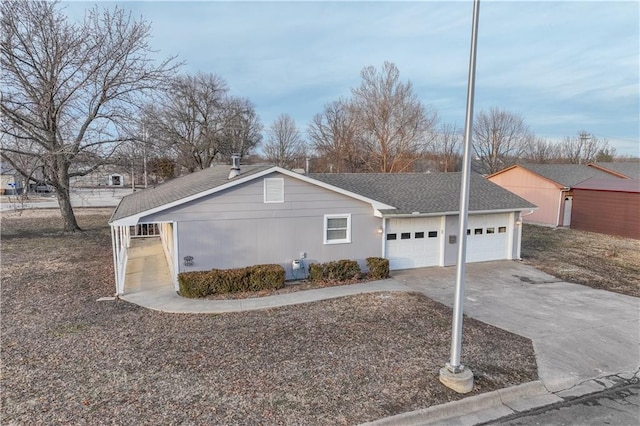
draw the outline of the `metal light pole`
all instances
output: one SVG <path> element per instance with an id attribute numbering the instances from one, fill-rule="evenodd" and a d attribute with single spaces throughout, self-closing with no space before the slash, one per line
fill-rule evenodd
<path id="1" fill-rule="evenodd" d="M 144 185 L 145 190 L 148 186 L 147 162 L 147 132 L 145 129 L 144 122 L 143 125 L 143 163 Z"/>
<path id="2" fill-rule="evenodd" d="M 456 283 L 453 312 L 452 332 L 450 361 L 440 371 L 440 381 L 448 387 L 459 393 L 469 393 L 473 388 L 473 374 L 470 369 L 464 367 L 461 363 L 461 351 L 463 316 L 463 310 L 465 279 L 467 230 L 471 160 L 470 159 L 470 150 L 472 131 L 476 60 L 477 40 L 477 34 L 480 0 L 474 0 L 470 59 L 465 124 L 463 165 L 459 212 L 459 240 L 456 275 Z"/>

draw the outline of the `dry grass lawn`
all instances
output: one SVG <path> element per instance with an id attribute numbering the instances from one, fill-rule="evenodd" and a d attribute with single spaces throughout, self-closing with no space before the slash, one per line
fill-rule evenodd
<path id="1" fill-rule="evenodd" d="M 120 301 L 96 302 L 99 297 L 114 293 L 110 239 L 104 212 L 91 211 L 78 217 L 84 233 L 66 235 L 59 232 L 59 220 L 42 213 L 4 214 L 2 219 L 1 396 L 1 424 L 355 424 L 462 398 L 438 383 L 438 370 L 449 357 L 451 310 L 419 294 L 379 293 L 262 311 L 220 315 L 177 315 L 151 311 Z M 538 378 L 531 341 L 469 318 L 465 320 L 464 360 L 476 374 L 474 395 Z"/>
<path id="2" fill-rule="evenodd" d="M 523 230 L 522 257 L 529 264 L 562 280 L 633 296 L 640 297 L 640 240 L 631 239 L 577 230 L 529 225 L 525 225 Z"/>

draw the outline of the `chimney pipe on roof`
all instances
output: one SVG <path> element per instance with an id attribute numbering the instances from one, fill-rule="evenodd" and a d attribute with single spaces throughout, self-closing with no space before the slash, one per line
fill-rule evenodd
<path id="1" fill-rule="evenodd" d="M 232 157 L 232 166 L 229 174 L 228 179 L 232 179 L 240 175 L 240 154 L 233 154 Z"/>

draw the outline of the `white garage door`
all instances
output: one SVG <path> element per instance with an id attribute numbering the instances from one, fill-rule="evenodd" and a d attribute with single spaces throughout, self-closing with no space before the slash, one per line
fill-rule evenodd
<path id="1" fill-rule="evenodd" d="M 510 214 L 477 215 L 470 215 L 468 220 L 467 241 L 467 263 L 507 259 L 509 258 L 509 232 L 511 232 L 509 225 L 510 221 Z"/>
<path id="2" fill-rule="evenodd" d="M 386 256 L 391 270 L 414 268 L 439 265 L 440 255 L 441 227 L 441 218 L 435 217 L 433 218 L 418 218 L 388 219 L 386 231 Z"/>

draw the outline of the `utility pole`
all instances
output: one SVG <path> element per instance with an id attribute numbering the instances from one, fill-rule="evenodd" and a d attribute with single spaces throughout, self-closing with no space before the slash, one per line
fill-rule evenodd
<path id="1" fill-rule="evenodd" d="M 585 149 L 586 151 L 586 146 L 587 142 L 590 138 L 589 134 L 585 131 L 582 131 L 579 136 L 580 141 L 580 145 L 578 159 L 578 164 L 582 164 L 582 154 Z"/>
<path id="2" fill-rule="evenodd" d="M 459 212 L 458 250 L 455 293 L 454 298 L 450 360 L 440 369 L 439 380 L 446 386 L 459 393 L 465 394 L 473 391 L 473 372 L 461 363 L 461 354 L 464 292 L 465 284 L 466 250 L 466 233 L 468 218 L 469 190 L 470 182 L 470 150 L 472 131 L 475 82 L 477 39 L 480 0 L 474 0 L 470 56 L 465 125 L 463 164 Z"/>

